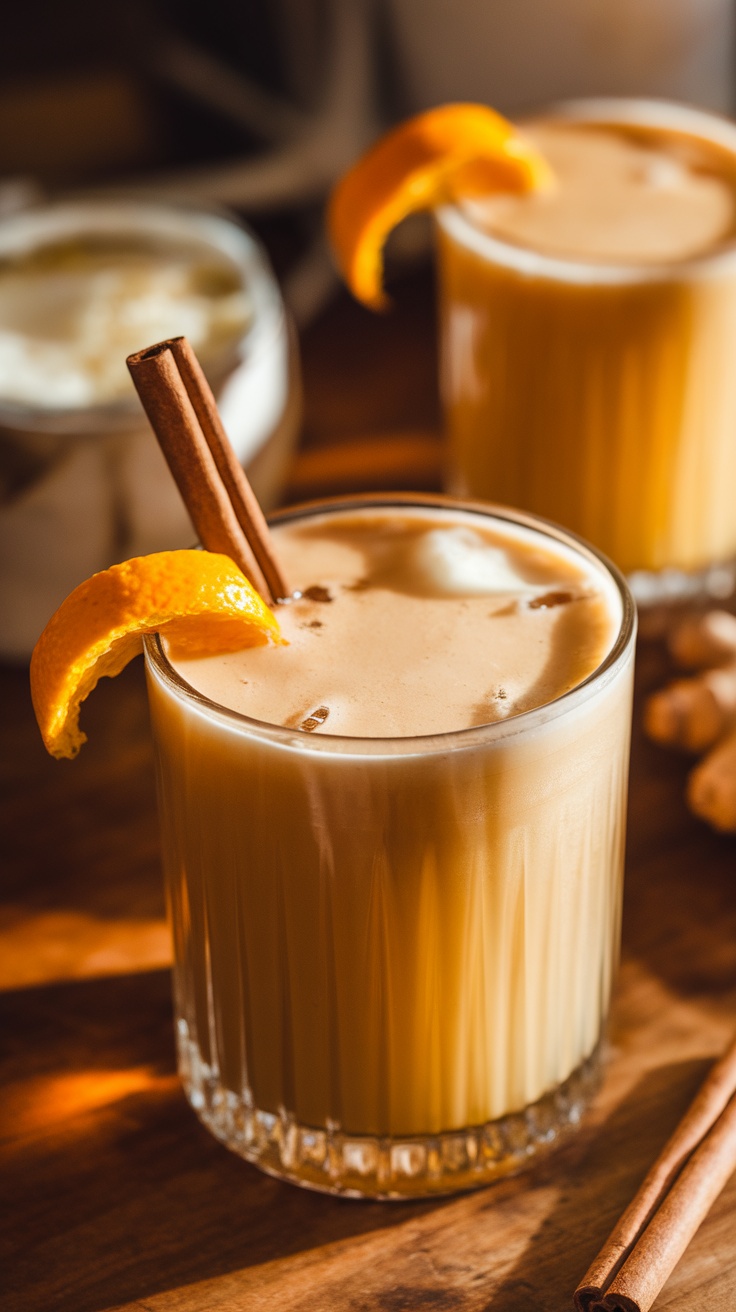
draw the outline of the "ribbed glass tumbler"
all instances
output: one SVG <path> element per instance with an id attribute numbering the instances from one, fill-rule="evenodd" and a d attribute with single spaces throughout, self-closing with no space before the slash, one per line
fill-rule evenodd
<path id="1" fill-rule="evenodd" d="M 157 750 L 164 858 L 175 953 L 174 986 L 180 1070 L 188 1098 L 215 1136 L 262 1169 L 308 1187 L 355 1196 L 394 1198 L 442 1193 L 479 1185 L 518 1168 L 578 1121 L 590 1090 L 618 952 L 635 619 L 626 585 L 595 553 L 561 531 L 511 511 L 483 510 L 493 520 L 530 527 L 579 554 L 610 590 L 620 618 L 617 640 L 601 665 L 583 683 L 548 705 L 501 722 L 432 737 L 365 739 L 309 734 L 258 722 L 208 701 L 181 680 L 155 638 L 146 642 L 150 699 Z"/>

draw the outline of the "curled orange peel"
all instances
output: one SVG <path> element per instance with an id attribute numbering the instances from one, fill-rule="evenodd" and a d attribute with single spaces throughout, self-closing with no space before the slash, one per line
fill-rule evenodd
<path id="1" fill-rule="evenodd" d="M 450 104 L 421 113 L 386 134 L 341 178 L 331 195 L 327 218 L 329 236 L 340 271 L 354 296 L 372 309 L 385 309 L 389 302 L 383 290 L 383 246 L 390 231 L 409 214 L 463 198 L 479 197 L 501 191 L 520 193 L 551 186 L 553 174 L 545 160 L 512 124 L 487 106 L 471 104 Z"/>
<path id="2" fill-rule="evenodd" d="M 156 632 L 166 636 L 172 656 L 194 656 L 283 641 L 276 618 L 231 559 L 223 554 L 181 549 L 135 558 L 91 576 L 69 595 L 50 620 L 34 649 L 30 669 L 32 702 L 43 740 L 51 756 L 73 758 L 87 737 L 78 728 L 80 706 L 102 676 L 116 676 L 142 649 L 142 636 Z"/>

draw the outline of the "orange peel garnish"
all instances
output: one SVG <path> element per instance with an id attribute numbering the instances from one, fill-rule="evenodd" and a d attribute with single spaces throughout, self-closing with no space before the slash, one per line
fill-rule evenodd
<path id="1" fill-rule="evenodd" d="M 74 757 L 87 737 L 78 728 L 80 706 L 102 676 L 116 676 L 142 649 L 143 635 L 157 632 L 166 636 L 173 656 L 193 656 L 282 641 L 277 620 L 233 561 L 223 554 L 192 550 L 162 552 L 131 559 L 92 576 L 73 591 L 54 614 L 37 642 L 30 662 L 31 692 L 35 713 L 46 748 L 55 758 Z"/>
<path id="2" fill-rule="evenodd" d="M 390 231 L 409 214 L 463 198 L 479 197 L 501 191 L 520 193 L 550 186 L 553 174 L 545 160 L 512 124 L 487 106 L 471 104 L 449 104 L 420 114 L 387 133 L 343 177 L 332 192 L 327 219 L 329 236 L 342 275 L 355 297 L 373 309 L 384 309 L 389 302 L 383 290 L 383 246 Z"/>

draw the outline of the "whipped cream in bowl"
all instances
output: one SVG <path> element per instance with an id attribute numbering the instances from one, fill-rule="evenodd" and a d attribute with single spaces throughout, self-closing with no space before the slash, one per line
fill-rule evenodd
<path id="1" fill-rule="evenodd" d="M 43 205 L 0 219 L 0 611 L 3 615 L 0 656 L 23 660 L 61 600 L 85 577 L 120 560 L 148 552 L 190 546 L 196 535 L 135 393 L 125 362 L 130 353 L 171 336 L 187 336 L 213 387 L 227 433 L 263 504 L 271 506 L 280 492 L 298 429 L 300 413 L 297 357 L 279 289 L 258 241 L 238 222 L 220 214 L 132 200 L 91 200 Z"/>
<path id="2" fill-rule="evenodd" d="M 231 353 L 248 328 L 252 315 L 249 291 L 236 264 L 198 242 L 172 242 L 124 234 L 101 237 L 80 233 L 79 237 L 58 240 L 0 257 L 0 397 L 3 402 L 50 411 L 112 404 L 133 399 L 125 358 L 144 343 L 184 334 L 204 360 Z"/>

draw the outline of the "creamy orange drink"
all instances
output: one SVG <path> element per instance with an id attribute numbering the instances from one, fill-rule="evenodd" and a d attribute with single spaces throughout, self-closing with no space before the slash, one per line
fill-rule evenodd
<path id="1" fill-rule="evenodd" d="M 675 569 L 690 572 L 731 560 L 736 553 L 736 372 L 732 366 L 736 331 L 736 128 L 724 120 L 689 109 L 650 102 L 603 101 L 570 104 L 523 125 L 524 136 L 550 164 L 555 180 L 533 191 L 462 200 L 437 210 L 443 380 L 450 445 L 450 475 L 453 491 L 514 504 L 556 520 L 594 542 L 627 572 Z"/>
<path id="2" fill-rule="evenodd" d="M 594 553 L 564 533 L 521 515 L 417 498 L 378 498 L 285 512 L 274 525 L 275 547 L 297 597 L 276 609 L 285 644 L 183 659 L 155 637 L 145 644 L 157 754 L 165 866 L 175 949 L 175 995 L 181 1072 L 190 1100 L 217 1137 L 265 1169 L 320 1189 L 373 1196 L 421 1195 L 481 1183 L 518 1166 L 578 1116 L 587 1097 L 618 948 L 633 650 L 634 613 L 625 586 Z"/>

